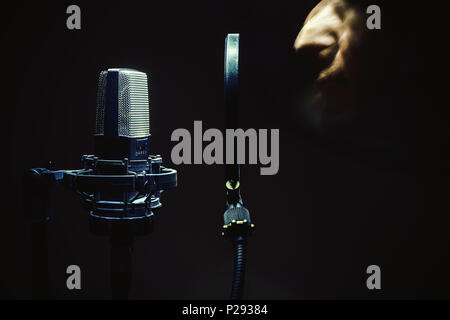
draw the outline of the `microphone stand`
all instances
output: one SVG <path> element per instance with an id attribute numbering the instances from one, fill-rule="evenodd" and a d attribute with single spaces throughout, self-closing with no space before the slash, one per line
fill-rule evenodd
<path id="1" fill-rule="evenodd" d="M 133 239 L 120 236 L 116 237 L 111 237 L 111 282 L 112 298 L 121 300 L 128 299 L 130 293 L 132 278 L 132 261 Z"/>
<path id="2" fill-rule="evenodd" d="M 224 222 L 222 235 L 227 237 L 231 240 L 234 250 L 234 260 L 233 279 L 230 300 L 241 300 L 243 297 L 245 278 L 246 252 L 247 240 L 255 225 L 251 223 L 250 213 L 243 205 L 243 201 L 240 192 L 240 167 L 236 160 L 235 156 L 235 164 L 229 165 L 225 165 L 226 208 L 224 215 Z M 225 123 L 226 129 L 238 129 L 239 100 L 239 34 L 228 34 L 225 40 L 224 91 L 225 117 Z M 236 146 L 233 154 L 236 156 Z"/>
<path id="3" fill-rule="evenodd" d="M 111 280 L 112 298 L 117 299 L 126 299 L 130 296 L 132 277 L 132 254 L 134 237 L 151 233 L 153 229 L 153 210 L 162 206 L 160 199 L 161 191 L 177 187 L 177 170 L 163 167 L 161 156 L 151 156 L 140 162 L 146 169 L 137 173 L 128 170 L 128 160 L 121 161 L 99 160 L 94 155 L 83 156 L 83 169 L 77 170 L 62 170 L 56 171 L 51 168 L 36 168 L 27 170 L 24 176 L 24 184 L 25 211 L 31 222 L 30 236 L 32 243 L 32 283 L 33 297 L 43 299 L 50 298 L 51 286 L 48 268 L 47 225 L 51 212 L 51 196 L 54 188 L 63 184 L 80 196 L 83 204 L 89 211 L 89 225 L 90 231 L 97 235 L 106 235 L 110 237 L 111 255 Z M 120 164 L 125 170 L 124 174 L 108 175 L 100 174 L 96 172 L 97 163 L 103 163 L 110 165 Z M 102 201 L 99 197 L 100 193 L 105 191 L 114 194 L 121 193 L 124 201 Z M 132 199 L 127 196 L 129 192 L 137 193 Z"/>
<path id="4" fill-rule="evenodd" d="M 47 228 L 47 220 L 42 220 L 40 221 L 35 221 L 31 222 L 30 229 L 31 251 L 32 280 L 32 297 L 35 299 L 49 299 L 51 296 L 51 284 L 48 266 L 48 251 Z"/>
<path id="5" fill-rule="evenodd" d="M 112 299 L 117 300 L 125 300 L 129 299 L 132 287 L 133 273 L 133 247 L 135 237 L 139 236 L 148 235 L 153 232 L 153 221 L 154 215 L 151 211 L 149 216 L 139 219 L 116 219 L 112 220 L 106 219 L 100 219 L 90 215 L 89 224 L 90 232 L 98 236 L 108 236 L 110 247 L 110 272 L 111 294 Z"/>
<path id="6" fill-rule="evenodd" d="M 31 244 L 31 258 L 32 274 L 31 272 L 32 297 L 36 299 L 49 299 L 51 296 L 51 283 L 48 265 L 48 243 L 47 234 L 48 222 L 52 213 L 51 199 L 54 188 L 60 184 L 63 176 L 62 172 L 57 171 L 53 171 L 53 165 L 50 161 L 46 168 L 38 168 L 27 170 L 23 177 L 23 196 L 26 200 L 23 207 L 25 216 L 29 222 L 29 232 Z"/>
<path id="7" fill-rule="evenodd" d="M 126 225 L 119 225 L 114 228 L 110 237 L 111 255 L 111 281 L 112 299 L 128 299 L 130 294 L 132 279 L 132 256 L 134 237 L 129 231 L 129 227 L 125 229 Z"/>

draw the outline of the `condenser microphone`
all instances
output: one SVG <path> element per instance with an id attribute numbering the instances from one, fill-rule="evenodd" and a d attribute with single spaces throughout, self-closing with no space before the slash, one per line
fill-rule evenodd
<path id="1" fill-rule="evenodd" d="M 177 171 L 162 166 L 162 158 L 158 155 L 150 155 L 150 126 L 148 80 L 146 73 L 137 70 L 126 68 L 110 68 L 100 72 L 98 86 L 94 140 L 95 155 L 83 155 L 83 170 L 68 171 L 65 176 L 67 184 L 81 196 L 83 202 L 89 210 L 92 217 L 101 219 L 114 220 L 122 220 L 142 218 L 147 218 L 154 214 L 150 210 L 161 206 L 160 199 L 161 191 L 177 187 Z"/>
<path id="2" fill-rule="evenodd" d="M 121 68 L 112 68 L 101 72 L 99 78 L 97 102 L 95 130 L 94 138 L 95 140 L 95 152 L 98 157 L 104 159 L 122 159 L 126 158 L 132 160 L 147 159 L 149 155 L 150 139 L 150 127 L 148 81 L 146 73 L 131 69 Z"/>

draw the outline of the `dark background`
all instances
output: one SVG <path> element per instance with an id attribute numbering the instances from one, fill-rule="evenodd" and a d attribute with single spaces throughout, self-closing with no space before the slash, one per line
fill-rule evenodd
<path id="1" fill-rule="evenodd" d="M 249 245 L 246 298 L 253 299 L 380 298 L 450 298 L 450 249 L 448 189 L 448 113 L 445 102 L 447 66 L 445 44 L 446 29 L 440 8 L 411 5 L 382 7 L 383 30 L 379 31 L 390 68 L 385 77 L 391 88 L 382 108 L 395 111 L 393 116 L 374 120 L 372 125 L 383 133 L 383 140 L 393 144 L 395 151 L 378 148 L 363 139 L 358 144 L 319 138 L 297 123 L 292 114 L 289 95 L 296 85 L 306 85 L 307 66 L 296 60 L 292 47 L 300 26 L 317 1 L 251 1 L 247 2 L 199 1 L 181 3 L 156 1 L 138 2 L 127 1 L 114 4 L 107 2 L 78 2 L 82 15 L 82 30 L 72 31 L 66 29 L 66 7 L 72 3 L 49 4 L 37 3 L 2 6 L 2 65 L 3 75 L 2 114 L 5 132 L 7 185 L 1 232 L 0 298 L 31 298 L 31 271 L 29 225 L 24 216 L 20 177 L 26 168 L 43 166 L 50 159 L 61 169 L 79 169 L 81 154 L 92 154 L 98 73 L 110 67 L 131 67 L 149 74 L 153 153 L 161 154 L 166 165 L 179 171 L 179 187 L 163 194 L 163 208 L 157 211 L 155 232 L 135 241 L 132 299 L 222 299 L 228 297 L 231 282 L 232 250 L 230 243 L 219 236 L 224 206 L 223 167 L 200 165 L 174 166 L 170 160 L 170 134 L 177 128 L 193 129 L 193 120 L 202 120 L 204 128 L 223 127 L 223 42 L 227 32 L 241 32 L 241 127 L 246 128 L 280 128 L 280 172 L 274 176 L 259 176 L 259 166 L 242 166 L 242 189 L 244 200 L 258 228 Z M 90 234 L 88 230 L 88 214 L 82 209 L 78 198 L 68 190 L 56 190 L 54 204 L 55 213 L 49 224 L 49 251 L 53 298 L 72 299 L 106 299 L 110 297 L 108 239 Z M 382 272 L 382 291 L 369 291 L 366 287 L 366 267 L 372 264 L 380 265 Z M 80 265 L 82 272 L 82 291 L 66 290 L 66 267 L 72 264 Z M 378 58 L 374 52 L 374 63 L 386 63 Z"/>

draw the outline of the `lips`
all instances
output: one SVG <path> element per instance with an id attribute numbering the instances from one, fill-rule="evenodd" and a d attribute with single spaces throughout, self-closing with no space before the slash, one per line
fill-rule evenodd
<path id="1" fill-rule="evenodd" d="M 319 76 L 315 81 L 313 85 L 313 102 L 312 106 L 318 111 L 322 113 L 326 118 L 340 116 L 341 114 L 346 112 L 347 107 L 347 101 L 351 99 L 352 91 L 348 80 L 343 76 L 342 72 L 337 72 L 335 73 L 329 73 L 325 76 Z"/>

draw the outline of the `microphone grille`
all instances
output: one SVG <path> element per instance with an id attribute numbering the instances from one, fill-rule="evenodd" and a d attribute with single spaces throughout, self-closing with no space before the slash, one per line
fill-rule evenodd
<path id="1" fill-rule="evenodd" d="M 95 134 L 100 135 L 110 134 L 107 132 L 115 132 L 115 135 L 133 138 L 145 137 L 150 134 L 149 100 L 148 91 L 147 75 L 143 72 L 131 69 L 109 69 L 100 73 L 99 80 L 97 101 L 96 120 Z M 111 125 L 116 128 L 109 129 Z"/>
<path id="2" fill-rule="evenodd" d="M 119 74 L 119 136 L 136 137 L 143 137 L 150 134 L 149 103 L 147 77 L 146 73 L 128 69 L 124 69 Z"/>
<path id="3" fill-rule="evenodd" d="M 99 80 L 97 98 L 96 121 L 95 130 L 95 134 L 104 134 L 104 129 L 105 107 L 106 86 L 107 80 L 107 71 L 102 71 L 99 76 Z"/>

